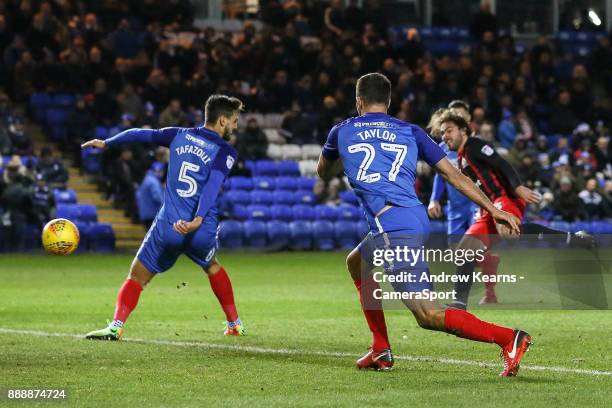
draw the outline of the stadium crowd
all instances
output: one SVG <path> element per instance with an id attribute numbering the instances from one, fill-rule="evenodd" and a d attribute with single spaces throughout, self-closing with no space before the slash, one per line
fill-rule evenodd
<path id="1" fill-rule="evenodd" d="M 499 35 L 495 16 L 484 5 L 470 25 L 471 46 L 450 54 L 434 54 L 423 44 L 418 29 L 393 30 L 378 0 L 366 1 L 362 8 L 353 0 L 346 7 L 343 1 L 270 0 L 262 3 L 261 25 L 246 20 L 238 32 L 221 32 L 212 28 L 198 29 L 193 26 L 193 13 L 188 0 L 96 1 L 74 1 L 0 0 L 0 113 L 0 147 L 3 155 L 15 154 L 5 166 L 1 190 L 4 209 L 15 208 L 16 193 L 10 193 L 11 175 L 25 173 L 18 157 L 34 153 L 21 118 L 16 119 L 7 106 L 27 104 L 32 92 L 76 94 L 76 107 L 66 120 L 66 131 L 59 143 L 80 162 L 80 142 L 94 137 L 98 126 L 110 127 L 111 133 L 131 127 L 189 126 L 203 123 L 202 103 L 213 91 L 241 97 L 249 112 L 280 113 L 284 116 L 279 130 L 284 142 L 298 144 L 323 143 L 331 126 L 354 113 L 354 86 L 357 78 L 368 71 L 382 71 L 394 84 L 391 113 L 399 118 L 425 126 L 432 111 L 457 98 L 470 103 L 473 131 L 489 141 L 512 162 L 526 184 L 542 192 L 544 201 L 529 211 L 530 219 L 575 221 L 611 218 L 612 178 L 610 131 L 612 120 L 612 50 L 609 36 L 604 36 L 587 57 L 562 53 L 543 35 L 532 48 L 520 53 L 510 35 Z M 164 151 L 150 146 L 132 146 L 105 153 L 99 181 L 109 195 L 133 217 L 138 213 L 136 193 L 147 175 L 160 181 L 159 165 L 168 159 Z M 258 120 L 252 118 L 236 137 L 241 160 L 265 159 L 268 141 Z M 347 187 L 340 179 L 327 184 L 317 183 L 314 190 L 321 202 L 337 202 L 338 192 Z M 418 193 L 423 202 L 428 202 L 434 175 L 428 166 L 419 166 Z M 36 170 L 43 180 L 29 181 L 42 189 L 48 183 L 65 183 L 66 173 Z M 39 160 L 46 168 L 61 164 L 43 151 Z M 248 170 L 239 163 L 235 174 L 248 174 Z"/>

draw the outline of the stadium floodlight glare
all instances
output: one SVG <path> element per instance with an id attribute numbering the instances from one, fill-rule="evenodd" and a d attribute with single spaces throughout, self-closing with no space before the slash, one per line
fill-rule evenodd
<path id="1" fill-rule="evenodd" d="M 596 25 L 596 26 L 600 26 L 601 24 L 601 20 L 597 13 L 592 9 L 591 8 L 588 12 L 588 15 L 592 23 Z"/>

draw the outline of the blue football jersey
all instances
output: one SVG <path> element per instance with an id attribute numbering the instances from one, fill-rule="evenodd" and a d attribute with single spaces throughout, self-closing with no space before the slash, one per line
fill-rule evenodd
<path id="1" fill-rule="evenodd" d="M 446 155 L 424 130 L 417 126 L 400 120 L 384 113 L 366 113 L 366 114 L 348 119 L 332 128 L 322 153 L 328 159 L 333 160 L 341 158 L 345 173 L 361 204 L 372 219 L 386 204 L 401 207 L 414 207 L 422 204 L 417 197 L 415 188 L 417 160 L 421 159 L 433 166 Z"/>
<path id="2" fill-rule="evenodd" d="M 153 143 L 170 147 L 170 157 L 163 205 L 160 210 L 157 217 L 172 223 L 178 220 L 190 221 L 197 216 L 217 218 L 217 209 L 215 203 L 223 181 L 231 169 L 237 157 L 236 150 L 218 134 L 204 127 L 190 128 L 169 127 L 161 129 L 128 129 L 106 140 L 106 145 L 111 146 L 134 142 Z"/>
<path id="3" fill-rule="evenodd" d="M 448 202 L 448 209 L 449 213 L 457 212 L 465 212 L 466 209 L 472 207 L 473 203 L 467 197 L 450 185 L 437 173 L 434 179 L 434 183 L 431 200 L 439 201 L 442 197 L 445 188 L 447 192 Z M 447 158 L 455 168 L 459 169 L 458 164 L 458 153 L 449 149 L 445 142 L 439 143 L 439 145 L 447 155 Z M 452 217 L 450 213 L 448 217 Z"/>
<path id="4" fill-rule="evenodd" d="M 216 133 L 203 127 L 197 128 L 174 128 L 176 133 L 169 146 L 170 154 L 163 205 L 160 211 L 159 218 L 174 222 L 178 220 L 192 220 L 196 215 L 202 194 L 211 194 L 218 195 L 218 191 L 205 191 L 204 187 L 213 169 L 219 170 L 225 176 L 229 173 L 237 156 L 236 150 Z M 216 205 L 212 205 L 206 215 L 211 216 L 217 216 L 217 211 Z"/>

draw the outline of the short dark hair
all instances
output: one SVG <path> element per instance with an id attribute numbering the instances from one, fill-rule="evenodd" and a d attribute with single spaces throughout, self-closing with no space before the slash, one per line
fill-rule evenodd
<path id="1" fill-rule="evenodd" d="M 470 108 L 469 104 L 462 100 L 453 100 L 448 104 L 448 108 L 450 109 L 457 108 L 462 108 L 466 110 L 468 112 L 470 112 Z"/>
<path id="2" fill-rule="evenodd" d="M 467 131 L 468 135 L 471 134 L 471 129 L 468 122 L 460 115 L 455 113 L 451 110 L 447 110 L 439 117 L 438 122 L 441 128 L 443 123 L 450 122 L 454 123 L 459 129 L 463 129 Z"/>
<path id="3" fill-rule="evenodd" d="M 214 94 L 208 98 L 205 104 L 205 122 L 208 124 L 214 124 L 222 116 L 229 118 L 234 114 L 243 110 L 243 103 L 237 98 L 219 94 Z"/>
<path id="4" fill-rule="evenodd" d="M 385 75 L 378 73 L 370 73 L 364 75 L 358 79 L 356 86 L 356 96 L 361 98 L 366 105 L 377 104 L 388 104 L 391 97 L 391 83 Z"/>

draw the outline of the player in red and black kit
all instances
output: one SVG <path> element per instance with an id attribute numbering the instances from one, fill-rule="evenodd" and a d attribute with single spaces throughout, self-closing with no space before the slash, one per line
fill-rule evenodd
<path id="1" fill-rule="evenodd" d="M 471 136 L 472 131 L 466 119 L 449 109 L 439 118 L 440 130 L 443 140 L 451 150 L 458 152 L 458 168 L 475 182 L 498 209 L 511 213 L 522 221 L 527 203 L 539 203 L 541 199 L 540 194 L 524 186 L 513 167 L 495 151 L 493 147 L 484 140 Z M 468 229 L 458 247 L 475 249 L 490 248 L 496 241 L 493 236 L 507 237 L 513 234 L 504 226 L 496 223 L 487 211 L 480 209 L 480 213 L 475 221 Z M 559 231 L 535 223 L 522 223 L 520 233 L 537 235 L 541 239 L 546 235 L 566 235 L 565 241 L 566 245 L 592 249 L 595 245 L 594 238 L 583 230 L 574 233 Z M 470 276 L 465 282 L 457 282 L 454 288 L 457 292 L 456 299 L 450 306 L 466 309 L 475 263 L 466 263 L 457 268 L 457 274 Z"/>
<path id="2" fill-rule="evenodd" d="M 498 154 L 490 144 L 483 140 L 475 137 L 470 137 L 472 132 L 466 119 L 450 110 L 443 114 L 439 121 L 443 141 L 448 145 L 449 149 L 458 152 L 458 165 L 460 170 L 474 181 L 493 203 L 499 209 L 510 213 L 522 220 L 527 203 L 538 203 L 541 199 L 540 194 L 522 185 L 519 177 L 511 165 Z M 494 243 L 490 236 L 496 235 L 505 236 L 509 232 L 496 224 L 491 216 L 487 211 L 480 209 L 480 214 L 466 232 L 459 247 L 477 249 L 485 247 L 489 248 Z M 458 282 L 454 288 L 457 292 L 456 299 L 450 306 L 466 309 L 472 281 L 469 279 L 465 282 Z M 457 274 L 462 275 L 472 276 L 474 269 L 474 263 L 467 263 L 457 268 Z"/>

